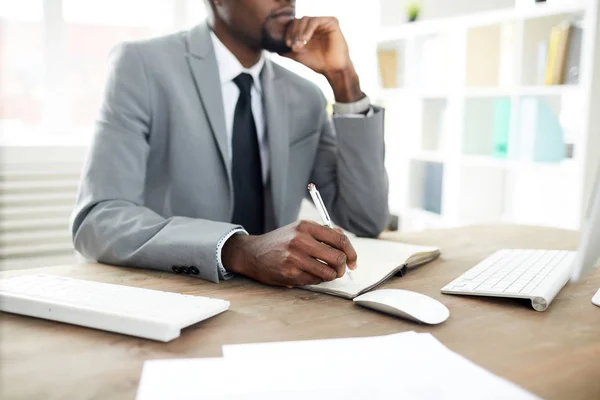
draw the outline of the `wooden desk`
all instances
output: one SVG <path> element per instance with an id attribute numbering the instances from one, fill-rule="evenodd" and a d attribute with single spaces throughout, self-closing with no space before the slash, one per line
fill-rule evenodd
<path id="1" fill-rule="evenodd" d="M 167 344 L 5 313 L 0 315 L 0 398 L 45 399 L 134 399 L 144 359 L 220 356 L 222 344 L 380 335 L 411 330 L 432 333 L 448 347 L 494 373 L 506 378 L 547 399 L 600 399 L 600 309 L 591 304 L 591 298 L 600 285 L 600 273 L 595 273 L 576 286 L 566 286 L 544 314 L 534 311 L 528 302 L 505 299 L 470 298 L 440 294 L 440 288 L 500 247 L 514 247 L 575 249 L 577 236 L 574 232 L 542 228 L 495 226 L 383 236 L 413 243 L 439 245 L 442 249 L 442 258 L 401 278 L 394 279 L 383 286 L 414 290 L 436 298 L 448 306 L 452 316 L 443 325 L 432 327 L 419 325 L 361 308 L 346 300 L 301 290 L 272 288 L 241 278 L 216 285 L 191 278 L 171 274 L 96 265 L 55 267 L 2 273 L 1 277 L 44 272 L 98 281 L 224 298 L 232 302 L 230 311 L 184 330 L 181 337 Z"/>

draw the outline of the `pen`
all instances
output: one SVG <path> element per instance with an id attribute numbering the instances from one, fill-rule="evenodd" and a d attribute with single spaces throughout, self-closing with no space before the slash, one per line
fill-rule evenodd
<path id="1" fill-rule="evenodd" d="M 320 195 L 316 187 L 313 183 L 308 184 L 308 189 L 312 199 L 321 217 L 324 226 L 331 228 L 333 228 L 332 222 L 328 212 Z M 352 276 L 350 271 L 346 265 L 346 273 L 352 281 Z"/>

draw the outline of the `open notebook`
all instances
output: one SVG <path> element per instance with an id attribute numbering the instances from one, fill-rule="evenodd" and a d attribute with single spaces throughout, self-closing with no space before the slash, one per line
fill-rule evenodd
<path id="1" fill-rule="evenodd" d="M 396 274 L 405 267 L 409 269 L 429 262 L 437 258 L 440 254 L 439 248 L 419 246 L 388 241 L 360 238 L 351 238 L 352 243 L 358 255 L 358 268 L 351 272 L 352 279 L 347 274 L 340 278 L 333 281 L 310 286 L 303 286 L 302 288 L 313 291 L 339 296 L 344 298 L 351 299 L 374 288 Z"/>

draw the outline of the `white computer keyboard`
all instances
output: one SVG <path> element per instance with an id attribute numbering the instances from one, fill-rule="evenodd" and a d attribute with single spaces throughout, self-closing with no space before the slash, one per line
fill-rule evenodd
<path id="1" fill-rule="evenodd" d="M 117 285 L 82 280 L 52 275 L 29 275 L 0 280 L 0 311 L 25 315 L 68 323 L 165 342 L 172 340 L 180 336 L 181 329 L 228 310 L 230 303 L 224 300 Z"/>
<path id="2" fill-rule="evenodd" d="M 576 252 L 570 251 L 547 250 L 505 249 L 495 253 L 444 287 L 442 293 L 531 299 L 533 308 L 538 311 L 544 311 L 569 279 L 570 271 Z"/>

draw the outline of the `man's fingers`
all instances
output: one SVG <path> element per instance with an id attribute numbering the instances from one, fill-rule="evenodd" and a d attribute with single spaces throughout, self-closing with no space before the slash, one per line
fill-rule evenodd
<path id="1" fill-rule="evenodd" d="M 320 283 L 324 280 L 319 277 L 307 272 L 301 269 L 303 267 L 299 267 L 293 269 L 286 272 L 278 279 L 278 283 L 282 286 L 285 286 L 289 288 L 297 286 L 315 285 Z"/>
<path id="2" fill-rule="evenodd" d="M 316 17 L 303 17 L 303 18 L 293 21 L 288 28 L 286 36 L 286 44 L 295 52 L 299 52 L 303 50 L 313 37 L 314 33 L 320 24 L 320 18 Z"/>
<path id="3" fill-rule="evenodd" d="M 299 34 L 299 39 L 303 44 L 308 42 L 312 39 L 315 32 L 321 23 L 319 18 L 310 18 L 303 28 Z"/>
<path id="4" fill-rule="evenodd" d="M 332 247 L 315 240 L 313 236 L 306 234 L 299 234 L 292 243 L 295 248 L 295 250 L 305 254 L 314 259 L 323 261 L 329 267 L 327 271 L 322 270 L 324 264 L 320 262 L 315 265 L 323 271 L 323 274 L 318 274 L 322 279 L 327 281 L 342 277 L 345 273 L 347 262 L 347 257 L 345 253 Z M 334 274 L 331 273 L 331 269 L 333 269 Z"/>
<path id="5" fill-rule="evenodd" d="M 346 255 L 346 261 L 349 268 L 353 270 L 356 269 L 357 254 L 348 237 L 344 234 L 333 229 L 318 225 L 317 223 L 309 227 L 309 232 L 316 240 L 324 243 L 342 252 Z"/>
<path id="6" fill-rule="evenodd" d="M 312 37 L 312 34 L 308 35 L 307 33 L 307 29 L 310 24 L 314 24 L 317 18 L 304 17 L 300 19 L 300 20 L 296 28 L 296 32 L 293 40 L 292 48 L 294 52 L 300 52 L 304 50 L 309 41 Z"/>
<path id="7" fill-rule="evenodd" d="M 329 265 L 319 261 L 311 256 L 306 256 L 305 258 L 299 266 L 300 269 L 313 276 L 318 277 L 322 281 L 331 281 L 337 278 L 338 274 L 337 270 L 333 268 Z"/>
<path id="8" fill-rule="evenodd" d="M 323 279 L 319 278 L 319 277 L 306 272 L 303 272 L 303 273 L 299 275 L 296 281 L 296 285 L 299 286 L 315 285 L 319 284 L 323 282 Z"/>
<path id="9" fill-rule="evenodd" d="M 303 35 L 307 27 L 311 20 L 315 19 L 314 18 L 306 17 L 302 17 L 298 22 L 296 29 L 296 33 L 294 37 L 292 38 L 296 43 L 301 42 L 304 40 Z"/>
<path id="10" fill-rule="evenodd" d="M 285 37 L 286 43 L 287 46 L 293 48 L 293 46 L 298 36 L 299 31 L 299 27 L 302 20 L 300 19 L 296 19 L 292 21 L 288 25 Z"/>

